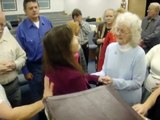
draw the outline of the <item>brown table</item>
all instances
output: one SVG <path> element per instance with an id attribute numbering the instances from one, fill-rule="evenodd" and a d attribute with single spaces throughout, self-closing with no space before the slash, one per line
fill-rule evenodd
<path id="1" fill-rule="evenodd" d="M 113 89 L 109 86 L 101 86 L 96 88 L 95 88 L 81 92 L 70 94 L 66 95 L 49 97 L 44 101 L 47 108 L 50 114 L 51 117 L 52 115 L 52 120 L 142 120 L 142 119 L 130 106 L 126 104 L 114 89 Z"/>

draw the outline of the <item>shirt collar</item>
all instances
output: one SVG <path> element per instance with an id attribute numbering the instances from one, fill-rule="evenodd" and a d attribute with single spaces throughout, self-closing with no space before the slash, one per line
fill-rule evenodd
<path id="1" fill-rule="evenodd" d="M 28 27 L 29 28 L 33 26 L 35 26 L 33 22 L 28 18 L 26 20 Z M 45 23 L 41 16 L 39 16 L 39 24 L 42 25 L 40 24 L 44 25 Z"/>
<path id="2" fill-rule="evenodd" d="M 130 50 L 132 48 L 130 44 L 125 44 L 127 45 L 119 45 L 119 50 L 122 52 L 126 52 Z"/>

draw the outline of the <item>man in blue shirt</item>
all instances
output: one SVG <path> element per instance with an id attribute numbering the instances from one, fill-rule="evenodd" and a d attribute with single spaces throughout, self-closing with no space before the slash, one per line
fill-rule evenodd
<path id="1" fill-rule="evenodd" d="M 42 98 L 43 90 L 43 82 L 42 82 L 44 75 L 42 68 L 42 63 L 43 49 L 42 40 L 46 32 L 52 28 L 52 23 L 46 18 L 42 16 L 39 16 L 39 5 L 37 1 L 35 0 L 24 0 L 23 4 L 24 10 L 25 13 L 27 17 L 20 23 L 17 29 L 16 37 L 18 41 L 24 50 L 25 50 L 27 57 L 26 65 L 22 68 L 22 71 L 25 77 L 29 82 L 30 87 L 32 91 L 33 97 L 32 96 L 33 102 L 38 100 Z"/>

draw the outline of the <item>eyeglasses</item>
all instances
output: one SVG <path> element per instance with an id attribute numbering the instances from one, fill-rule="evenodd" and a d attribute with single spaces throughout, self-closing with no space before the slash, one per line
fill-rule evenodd
<path id="1" fill-rule="evenodd" d="M 125 34 L 129 34 L 130 32 L 126 30 L 118 28 L 116 28 L 115 31 L 116 33 Z"/>

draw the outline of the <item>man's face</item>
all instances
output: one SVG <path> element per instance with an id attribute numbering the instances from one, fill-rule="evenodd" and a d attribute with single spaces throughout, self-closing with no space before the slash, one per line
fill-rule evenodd
<path id="1" fill-rule="evenodd" d="M 26 7 L 25 12 L 28 18 L 31 19 L 31 20 L 36 22 L 38 20 L 39 14 L 39 6 L 37 2 L 28 2 L 26 5 Z"/>
<path id="2" fill-rule="evenodd" d="M 5 16 L 1 14 L 0 15 L 0 38 L 1 38 L 3 33 L 6 22 L 5 20 Z"/>
<path id="3" fill-rule="evenodd" d="M 150 18 L 152 18 L 156 16 L 157 14 L 157 10 L 156 12 L 155 6 L 151 5 L 148 7 L 147 13 L 148 11 L 148 15 L 146 15 Z"/>

